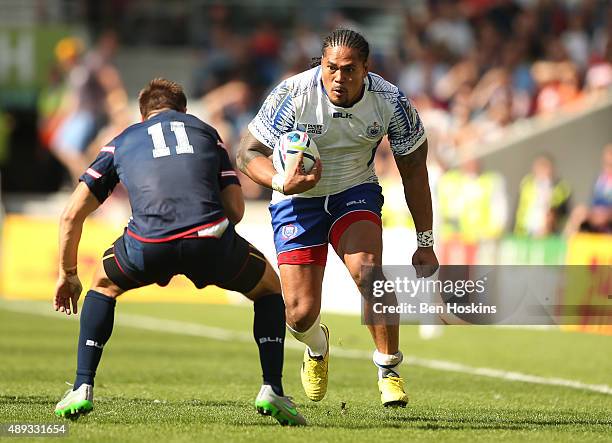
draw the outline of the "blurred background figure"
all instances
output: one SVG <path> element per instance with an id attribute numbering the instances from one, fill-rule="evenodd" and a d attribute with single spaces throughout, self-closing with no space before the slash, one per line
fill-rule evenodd
<path id="1" fill-rule="evenodd" d="M 82 41 L 78 38 L 74 37 L 68 37 L 61 39 L 56 45 L 54 51 L 55 59 L 49 70 L 46 83 L 41 89 L 37 102 L 39 139 L 43 146 L 48 149 L 58 130 L 70 110 L 68 105 L 67 94 L 68 83 L 67 79 L 71 72 L 77 65 L 82 55 L 84 49 Z"/>
<path id="2" fill-rule="evenodd" d="M 595 206 L 602 206 L 612 208 L 612 142 L 604 147 L 602 155 L 602 170 L 597 179 L 594 186 L 592 205 Z"/>
<path id="3" fill-rule="evenodd" d="M 440 262 L 446 264 L 475 263 L 476 258 L 475 253 L 479 244 L 492 242 L 500 238 L 504 231 L 508 217 L 508 207 L 505 181 L 502 175 L 493 171 L 483 171 L 477 158 L 465 158 L 459 168 L 449 170 L 440 177 L 437 190 L 438 200 L 437 212 L 440 220 L 440 233 L 438 237 L 442 242 L 442 258 Z M 457 251 L 458 244 L 464 252 Z"/>
<path id="4" fill-rule="evenodd" d="M 578 231 L 583 232 L 612 234 L 612 142 L 603 148 L 602 155 L 602 169 L 595 182 L 590 206 L 580 205 L 573 210 L 565 230 L 565 236 L 572 235 Z"/>
<path id="5" fill-rule="evenodd" d="M 542 237 L 559 233 L 563 223 L 569 211 L 569 203 L 571 191 L 568 183 L 556 176 L 552 159 L 548 155 L 542 154 L 535 158 L 532 164 L 532 171 L 521 180 L 518 205 L 516 213 L 514 233 L 519 236 Z"/>
<path id="6" fill-rule="evenodd" d="M 118 43 L 116 34 L 112 31 L 107 31 L 100 36 L 94 49 L 84 54 L 78 39 L 63 39 L 58 45 L 56 52 L 60 63 L 66 74 L 66 89 L 61 104 L 53 116 L 61 120 L 49 142 L 52 151 L 69 172 L 74 184 L 87 167 L 89 160 L 87 149 L 99 130 L 108 122 L 110 116 L 127 106 L 127 95 L 124 89 L 118 72 L 112 62 Z"/>

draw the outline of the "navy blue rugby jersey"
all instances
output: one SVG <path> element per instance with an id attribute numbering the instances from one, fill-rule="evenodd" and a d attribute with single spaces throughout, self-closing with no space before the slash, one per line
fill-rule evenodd
<path id="1" fill-rule="evenodd" d="M 238 178 L 230 162 L 228 155 L 216 130 L 192 115 L 170 110 L 161 113 L 145 121 L 131 126 L 102 148 L 96 159 L 80 178 L 101 203 L 110 195 L 117 183 L 121 181 L 127 189 L 132 210 L 132 216 L 127 226 L 128 234 L 143 241 L 167 241 L 184 236 L 224 220 L 225 216 L 220 195 L 222 189 L 231 184 L 239 184 Z"/>

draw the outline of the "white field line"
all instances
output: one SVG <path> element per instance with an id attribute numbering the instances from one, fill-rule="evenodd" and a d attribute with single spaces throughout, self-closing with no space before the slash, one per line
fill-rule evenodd
<path id="1" fill-rule="evenodd" d="M 475 367 L 449 361 L 411 357 L 406 357 L 404 361 L 407 364 L 432 369 L 500 379 L 504 380 L 570 388 L 612 395 L 612 387 L 603 384 L 599 385 L 584 383 L 579 381 L 553 377 L 545 377 L 516 372 L 484 367 Z M 181 321 L 161 319 L 148 316 L 119 313 L 114 320 L 116 325 L 157 332 L 162 332 L 199 337 L 229 342 L 234 341 L 245 343 L 254 343 L 253 335 L 248 333 Z M 0 300 L 0 308 L 9 311 L 75 321 L 79 318 L 75 316 L 67 316 L 53 311 L 50 305 L 38 303 L 11 303 Z M 331 352 L 334 356 L 351 359 L 370 360 L 373 354 L 369 351 L 332 347 Z M 299 350 L 304 349 L 302 344 L 294 340 L 286 342 L 286 347 Z"/>

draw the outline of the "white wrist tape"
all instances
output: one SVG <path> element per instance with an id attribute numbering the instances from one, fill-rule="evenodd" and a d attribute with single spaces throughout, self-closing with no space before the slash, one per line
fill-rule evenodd
<path id="1" fill-rule="evenodd" d="M 420 247 L 431 247 L 434 245 L 434 241 L 432 229 L 427 231 L 417 232 L 417 246 Z"/>
<path id="2" fill-rule="evenodd" d="M 283 194 L 284 194 L 284 181 L 285 181 L 284 177 L 280 174 L 275 174 L 272 179 L 272 189 Z"/>

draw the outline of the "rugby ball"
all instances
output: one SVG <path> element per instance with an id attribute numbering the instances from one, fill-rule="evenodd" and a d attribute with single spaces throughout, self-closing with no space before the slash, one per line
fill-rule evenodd
<path id="1" fill-rule="evenodd" d="M 316 159 L 320 157 L 316 144 L 307 133 L 299 131 L 292 131 L 282 135 L 276 144 L 273 151 L 273 164 L 277 172 L 284 175 L 286 170 L 292 170 L 295 166 L 299 153 L 303 153 L 303 167 L 302 172 L 307 173 L 311 171 L 315 163 Z"/>

